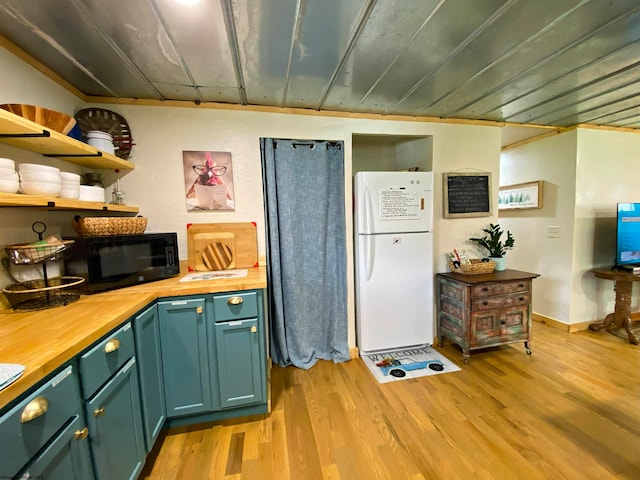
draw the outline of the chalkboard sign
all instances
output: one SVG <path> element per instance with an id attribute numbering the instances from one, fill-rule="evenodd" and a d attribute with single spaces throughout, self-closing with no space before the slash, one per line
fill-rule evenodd
<path id="1" fill-rule="evenodd" d="M 471 217 L 492 216 L 491 184 L 491 172 L 471 173 L 464 173 L 457 172 L 453 173 L 444 173 L 444 218 Z"/>

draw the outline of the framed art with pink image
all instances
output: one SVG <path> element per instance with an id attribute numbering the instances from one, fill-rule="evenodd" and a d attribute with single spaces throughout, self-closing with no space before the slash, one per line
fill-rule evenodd
<path id="1" fill-rule="evenodd" d="M 235 209 L 232 168 L 232 159 L 231 152 L 207 151 L 183 151 L 183 165 L 186 205 L 187 211 L 231 210 Z"/>

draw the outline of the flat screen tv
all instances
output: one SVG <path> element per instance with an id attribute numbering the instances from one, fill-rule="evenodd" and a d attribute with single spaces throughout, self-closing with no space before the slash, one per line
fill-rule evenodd
<path id="1" fill-rule="evenodd" d="M 617 203 L 617 210 L 616 249 L 616 267 L 635 266 L 640 266 L 640 203 Z"/>

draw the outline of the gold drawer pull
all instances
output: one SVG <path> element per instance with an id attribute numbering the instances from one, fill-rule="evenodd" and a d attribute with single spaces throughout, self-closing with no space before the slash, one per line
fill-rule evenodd
<path id="1" fill-rule="evenodd" d="M 257 331 L 257 327 L 256 326 L 252 326 L 251 328 L 251 332 L 254 333 L 258 332 Z"/>
<path id="2" fill-rule="evenodd" d="M 203 312 L 203 308 L 202 306 L 198 306 L 196 309 L 196 313 L 198 314 L 202 314 Z"/>
<path id="3" fill-rule="evenodd" d="M 229 298 L 227 302 L 230 305 L 238 305 L 243 303 L 243 301 L 242 297 L 236 296 Z"/>
<path id="4" fill-rule="evenodd" d="M 99 408 L 95 410 L 94 411 L 94 417 L 96 417 L 104 415 L 105 411 L 105 407 L 104 406 Z"/>
<path id="5" fill-rule="evenodd" d="M 105 353 L 111 353 L 118 350 L 120 347 L 120 341 L 116 338 L 109 340 L 106 344 L 104 349 Z"/>
<path id="6" fill-rule="evenodd" d="M 74 437 L 79 440 L 81 439 L 85 439 L 87 438 L 89 433 L 87 427 L 85 427 L 81 430 L 76 430 L 74 433 Z"/>
<path id="7" fill-rule="evenodd" d="M 41 397 L 37 397 L 28 403 L 24 409 L 21 415 L 21 423 L 26 423 L 35 419 L 45 414 L 48 410 L 48 402 L 45 397 L 39 396 Z"/>

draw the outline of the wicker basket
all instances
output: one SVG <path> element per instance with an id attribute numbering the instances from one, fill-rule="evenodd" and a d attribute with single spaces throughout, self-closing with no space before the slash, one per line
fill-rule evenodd
<path id="1" fill-rule="evenodd" d="M 471 259 L 469 264 L 462 264 L 457 268 L 451 260 L 449 263 L 449 267 L 451 272 L 458 273 L 464 275 L 472 275 L 485 274 L 492 273 L 496 266 L 495 262 L 493 261 L 482 262 L 480 259 Z"/>
<path id="2" fill-rule="evenodd" d="M 139 234 L 145 231 L 147 224 L 147 217 L 85 217 L 75 216 L 72 222 L 73 229 L 81 236 L 100 236 L 130 234 Z"/>

